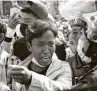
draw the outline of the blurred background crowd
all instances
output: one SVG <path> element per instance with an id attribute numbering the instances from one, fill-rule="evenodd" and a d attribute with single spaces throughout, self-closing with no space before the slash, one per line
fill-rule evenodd
<path id="1" fill-rule="evenodd" d="M 56 52 L 55 50 L 56 55 L 60 60 L 69 62 L 70 66 L 71 66 L 73 75 L 72 79 L 73 79 L 72 83 L 75 85 L 77 83 L 89 74 L 89 73 L 97 64 L 97 1 L 95 0 L 40 0 L 47 8 L 49 14 L 48 15 L 50 20 L 57 26 L 58 30 L 58 34 L 56 40 Z M 18 30 L 21 29 L 21 30 L 25 29 L 25 26 L 21 27 L 20 28 L 17 24 L 16 29 L 16 30 L 12 39 L 10 48 L 8 45 L 2 43 L 1 47 L 5 48 L 3 49 L 9 53 L 13 54 L 19 58 L 19 59 L 24 60 L 30 53 L 26 46 L 24 45 L 25 43 L 25 41 L 21 40 L 19 42 L 16 40 L 21 39 L 21 37 Z M 9 21 L 11 16 L 13 16 L 13 14 L 19 14 L 21 8 L 25 6 L 27 1 L 13 1 L 9 0 L 9 1 L 2 0 L 1 2 L 0 0 L 0 22 L 4 24 L 7 27 L 10 21 Z M 89 79 L 88 81 L 84 80 L 83 82 L 87 82 L 92 83 L 91 82 L 91 81 L 89 82 Z M 7 35 L 9 31 L 7 28 Z M 95 82 L 95 83 L 97 87 L 97 82 Z M 8 36 L 10 36 L 11 31 Z M 95 75 L 97 73 L 96 71 Z M 94 74 L 93 77 L 95 77 Z M 94 91 L 96 91 L 95 89 Z M 86 73 L 88 74 L 85 74 Z M 83 75 L 84 74 L 86 75 Z"/>

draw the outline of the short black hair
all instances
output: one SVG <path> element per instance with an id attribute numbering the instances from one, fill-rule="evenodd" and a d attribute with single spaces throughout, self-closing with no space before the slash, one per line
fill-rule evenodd
<path id="1" fill-rule="evenodd" d="M 38 20 L 30 27 L 32 28 L 28 28 L 26 32 L 26 39 L 31 45 L 31 41 L 35 38 L 38 38 L 42 36 L 44 32 L 48 31 L 46 30 L 51 30 L 56 38 L 57 34 L 57 30 L 58 30 L 56 26 L 55 27 L 54 23 L 48 20 L 42 21 L 44 20 Z"/>
<path id="2" fill-rule="evenodd" d="M 0 23 L 0 34 L 3 33 L 5 35 L 7 31 L 6 27 L 7 26 L 2 23 Z"/>

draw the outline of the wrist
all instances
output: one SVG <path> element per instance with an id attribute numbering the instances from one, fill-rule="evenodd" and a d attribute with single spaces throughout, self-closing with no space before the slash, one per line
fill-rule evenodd
<path id="1" fill-rule="evenodd" d="M 8 27 L 7 26 L 7 30 L 6 37 L 10 38 L 14 38 L 13 37 L 15 33 L 15 31 Z"/>
<path id="2" fill-rule="evenodd" d="M 11 42 L 12 40 L 12 38 L 5 37 L 4 41 L 7 42 Z"/>
<path id="3" fill-rule="evenodd" d="M 82 61 L 85 57 L 85 55 L 82 55 L 81 57 Z"/>

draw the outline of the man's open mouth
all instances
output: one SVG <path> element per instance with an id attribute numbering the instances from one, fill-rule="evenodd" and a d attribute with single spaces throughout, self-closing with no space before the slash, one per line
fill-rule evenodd
<path id="1" fill-rule="evenodd" d="M 45 62 L 49 61 L 51 59 L 48 57 L 42 57 L 42 60 Z"/>

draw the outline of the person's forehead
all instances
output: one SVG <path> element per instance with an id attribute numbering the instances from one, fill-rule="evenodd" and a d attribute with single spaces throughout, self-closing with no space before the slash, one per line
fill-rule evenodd
<path id="1" fill-rule="evenodd" d="M 82 28 L 83 27 L 77 26 L 72 26 L 71 29 L 74 30 L 78 30 Z"/>
<path id="2" fill-rule="evenodd" d="M 28 18 L 29 19 L 30 18 L 31 19 L 35 18 L 32 13 L 28 13 L 20 11 L 20 15 L 19 13 L 20 17 L 24 18 Z"/>
<path id="3" fill-rule="evenodd" d="M 42 34 L 43 35 L 38 38 L 33 38 L 39 41 L 51 41 L 55 40 L 55 37 L 52 31 L 50 30 L 48 30 Z"/>

